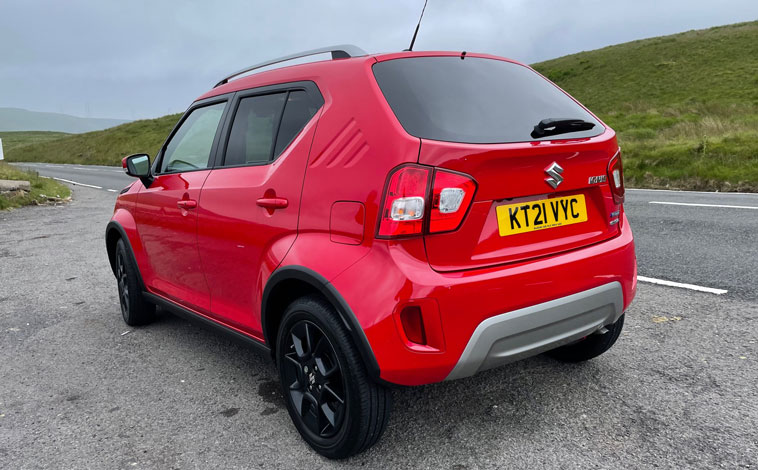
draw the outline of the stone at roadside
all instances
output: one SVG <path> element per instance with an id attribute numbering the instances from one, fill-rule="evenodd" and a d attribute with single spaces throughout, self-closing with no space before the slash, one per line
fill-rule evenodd
<path id="1" fill-rule="evenodd" d="M 23 191 L 29 192 L 31 190 L 31 186 L 29 181 L 17 180 L 0 180 L 0 192 Z"/>

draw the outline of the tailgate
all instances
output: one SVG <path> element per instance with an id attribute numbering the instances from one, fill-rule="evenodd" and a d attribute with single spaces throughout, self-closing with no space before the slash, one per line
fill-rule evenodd
<path id="1" fill-rule="evenodd" d="M 437 271 L 454 271 L 515 262 L 550 255 L 603 241 L 619 233 L 620 206 L 614 203 L 607 180 L 607 164 L 618 148 L 613 131 L 608 131 L 597 138 L 578 141 L 562 141 L 521 144 L 475 145 L 422 140 L 419 163 L 455 170 L 472 176 L 478 184 L 474 202 L 460 228 L 454 232 L 424 236 L 429 264 Z M 558 184 L 554 189 L 547 180 L 552 178 Z M 557 173 L 547 173 L 551 169 L 563 169 Z"/>

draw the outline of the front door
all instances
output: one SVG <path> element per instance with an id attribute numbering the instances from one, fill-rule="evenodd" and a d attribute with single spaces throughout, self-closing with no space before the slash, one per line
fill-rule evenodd
<path id="1" fill-rule="evenodd" d="M 262 338 L 260 320 L 260 301 L 265 282 L 290 248 L 296 237 L 301 193 L 307 160 L 317 121 L 314 117 L 324 101 L 315 86 L 309 82 L 302 89 L 280 88 L 240 92 L 235 99 L 236 109 L 228 132 L 223 161 L 212 170 L 202 189 L 198 219 L 198 242 L 201 258 L 211 294 L 211 312 L 217 319 Z"/>
<path id="2" fill-rule="evenodd" d="M 150 186 L 139 193 L 135 209 L 137 229 L 149 262 L 149 267 L 143 275 L 144 282 L 149 290 L 190 308 L 207 312 L 210 305 L 209 291 L 201 268 L 197 244 L 197 206 L 202 186 L 210 171 L 210 164 L 226 102 L 222 101 L 195 107 L 189 111 L 163 147 L 155 166 L 154 180 Z"/>

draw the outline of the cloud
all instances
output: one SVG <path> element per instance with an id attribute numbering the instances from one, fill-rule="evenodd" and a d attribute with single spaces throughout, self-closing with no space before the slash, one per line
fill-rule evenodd
<path id="1" fill-rule="evenodd" d="M 424 1 L 265 1 L 231 0 L 220 2 L 189 0 L 179 1 L 33 0 L 3 0 L 0 11 L 0 105 L 89 116 L 134 119 L 181 111 L 225 74 L 253 63 L 294 52 L 332 44 L 353 43 L 371 52 L 395 51 L 407 48 Z M 723 24 L 758 19 L 758 3 L 754 0 L 728 0 L 720 2 L 673 0 L 602 1 L 598 0 L 506 0 L 498 1 L 430 0 L 415 48 L 419 50 L 463 50 L 487 52 L 532 62 L 636 39 Z"/>

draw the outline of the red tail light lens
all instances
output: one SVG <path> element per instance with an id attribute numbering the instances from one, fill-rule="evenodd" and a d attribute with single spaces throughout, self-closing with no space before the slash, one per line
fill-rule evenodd
<path id="1" fill-rule="evenodd" d="M 620 148 L 611 160 L 610 160 L 608 168 L 608 180 L 615 204 L 623 204 L 625 191 L 623 177 L 623 171 Z"/>
<path id="2" fill-rule="evenodd" d="M 462 222 L 468 210 L 476 190 L 476 184 L 473 179 L 465 175 L 448 171 L 437 169 L 434 178 L 430 216 L 429 233 L 438 233 L 456 230 Z"/>
<path id="3" fill-rule="evenodd" d="M 431 169 L 415 165 L 408 165 L 397 168 L 390 176 L 385 194 L 379 222 L 378 237 L 390 237 L 414 235 L 421 234 L 423 230 L 426 197 Z"/>
<path id="4" fill-rule="evenodd" d="M 472 178 L 464 174 L 418 165 L 403 165 L 390 174 L 379 218 L 378 238 L 387 238 L 418 235 L 424 234 L 427 213 L 429 214 L 428 225 L 428 233 L 440 233 L 458 229 L 466 215 L 473 199 L 477 186 Z M 434 176 L 431 190 L 429 189 L 431 176 L 434 170 Z"/>

